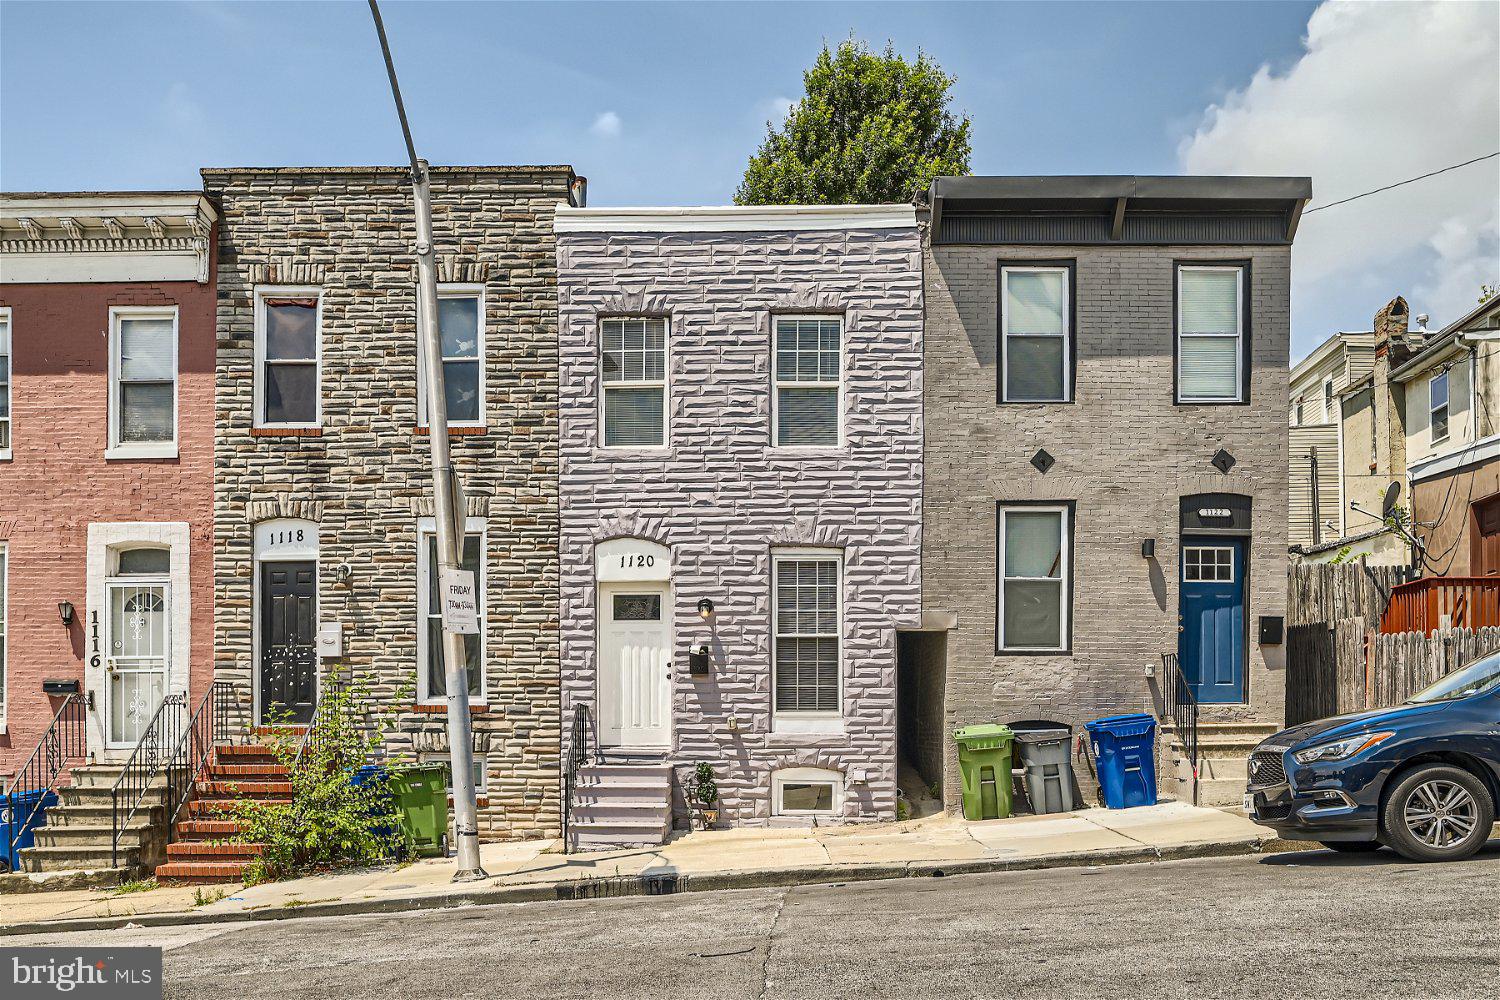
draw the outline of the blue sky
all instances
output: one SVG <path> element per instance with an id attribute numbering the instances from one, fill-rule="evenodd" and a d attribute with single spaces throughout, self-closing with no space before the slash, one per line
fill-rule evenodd
<path id="1" fill-rule="evenodd" d="M 1380 31 L 1413 31 L 1372 14 L 1325 12 L 1311 51 L 1307 39 L 1317 4 L 451 4 L 383 4 L 420 151 L 438 163 L 570 163 L 589 178 L 591 205 L 727 203 L 766 123 L 801 93 L 801 74 L 822 42 L 853 36 L 911 54 L 921 47 L 958 78 L 954 105 L 972 115 L 975 173 L 1178 173 L 1198 163 L 1215 172 L 1312 172 L 1318 202 L 1447 164 L 1450 148 L 1491 152 L 1496 114 L 1485 131 L 1370 164 L 1390 143 L 1350 128 L 1350 171 L 1332 162 L 1311 128 L 1290 149 L 1258 127 L 1295 109 L 1346 108 L 1348 118 L 1383 115 L 1376 100 L 1319 93 L 1337 74 L 1314 59 L 1354 60 Z M 6 4 L 0 5 L 0 186 L 6 190 L 194 187 L 200 165 L 399 163 L 403 151 L 365 3 Z M 1496 270 L 1493 214 L 1467 211 L 1473 187 L 1434 217 L 1349 274 L 1338 235 L 1354 214 L 1320 220 L 1317 283 L 1296 288 L 1296 356 L 1334 330 L 1362 328 L 1390 294 L 1432 286 L 1434 322 L 1461 308 L 1459 286 L 1439 292 L 1455 256 L 1479 259 L 1477 274 Z M 1432 42 L 1436 47 L 1474 34 L 1473 24 L 1458 23 Z M 1460 118 L 1488 109 L 1482 95 Z M 1348 240 L 1369 240 L 1368 232 L 1352 226 Z M 1484 71 L 1462 85 L 1483 89 Z M 1482 185 L 1494 170 L 1471 167 Z"/>

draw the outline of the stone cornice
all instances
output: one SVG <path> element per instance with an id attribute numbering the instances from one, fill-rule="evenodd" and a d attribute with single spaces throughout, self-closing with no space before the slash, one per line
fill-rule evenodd
<path id="1" fill-rule="evenodd" d="M 218 214 L 202 193 L 175 193 L 20 194 L 0 196 L 0 251 L 7 259 L 8 282 L 112 280 L 90 265 L 79 261 L 79 255 L 113 255 L 120 259 L 118 280 L 170 280 L 191 277 L 203 284 L 209 276 L 210 235 Z M 153 255 L 178 259 L 179 263 L 158 275 L 149 261 Z M 181 274 L 188 253 L 196 266 Z"/>

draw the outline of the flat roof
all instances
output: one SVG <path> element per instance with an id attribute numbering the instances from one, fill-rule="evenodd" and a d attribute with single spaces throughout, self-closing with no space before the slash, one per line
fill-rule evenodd
<path id="1" fill-rule="evenodd" d="M 367 166 L 274 166 L 208 167 L 199 169 L 202 176 L 238 174 L 263 175 L 340 175 L 385 174 L 406 176 L 410 174 L 410 166 L 371 165 Z M 487 174 L 557 172 L 574 173 L 572 166 L 564 164 L 544 165 L 429 165 L 431 173 L 483 173 Z"/>
<path id="2" fill-rule="evenodd" d="M 575 208 L 559 205 L 554 215 L 554 230 L 559 233 L 608 232 L 726 232 L 916 228 L 916 213 L 913 205 L 817 205 Z"/>
<path id="3" fill-rule="evenodd" d="M 933 196 L 951 200 L 1043 201 L 1050 202 L 1111 201 L 1121 198 L 1184 201 L 1250 201 L 1283 202 L 1310 199 L 1312 180 L 1308 177 L 1190 175 L 1186 176 L 1086 175 L 1061 175 L 1057 176 L 994 176 L 938 177 L 933 181 Z"/>

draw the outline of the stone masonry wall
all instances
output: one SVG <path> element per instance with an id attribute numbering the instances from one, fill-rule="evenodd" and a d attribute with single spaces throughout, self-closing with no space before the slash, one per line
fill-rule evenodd
<path id="1" fill-rule="evenodd" d="M 956 612 L 958 624 L 948 637 L 947 729 L 978 722 L 1049 718 L 1074 725 L 1111 713 L 1161 711 L 1159 655 L 1177 649 L 1179 497 L 1220 490 L 1252 496 L 1253 533 L 1249 548 L 1247 705 L 1204 707 L 1205 720 L 1280 722 L 1284 707 L 1284 647 L 1262 647 L 1255 641 L 1258 616 L 1284 614 L 1287 558 L 1287 437 L 1290 253 L 1288 248 L 936 246 L 926 250 L 926 400 L 924 609 Z M 1004 500 L 1075 500 L 1072 655 L 996 656 L 997 502 Z M 1076 258 L 1077 402 L 1070 404 L 996 405 L 998 261 Z M 1173 261 L 1250 258 L 1252 373 L 1249 406 L 1178 406 L 1173 403 Z M 947 739 L 944 791 L 949 808 L 957 807 L 960 790 L 952 741 Z M 1213 469 L 1209 460 L 1221 446 L 1238 460 L 1228 476 Z M 1044 475 L 1028 462 L 1040 447 L 1055 457 L 1056 465 Z M 1156 539 L 1156 559 L 1142 559 L 1141 541 Z"/>
<path id="2" fill-rule="evenodd" d="M 595 701 L 595 544 L 612 537 L 641 536 L 671 547 L 674 612 L 673 760 L 681 773 L 704 759 L 717 768 L 724 825 L 762 825 L 771 821 L 771 771 L 786 766 L 818 766 L 846 772 L 846 819 L 895 818 L 896 631 L 920 622 L 922 315 L 920 248 L 914 228 L 847 232 L 563 234 L 558 239 L 562 385 L 562 651 L 565 718 L 576 703 Z M 784 545 L 814 545 L 844 549 L 842 673 L 843 734 L 818 736 L 771 732 L 771 552 Z M 846 447 L 804 452 L 771 449 L 771 317 L 778 312 L 823 312 L 845 316 Z M 668 315 L 670 439 L 665 453 L 604 452 L 598 448 L 598 329 L 601 316 Z M 685 668 L 687 650 L 711 642 L 715 661 L 708 679 L 693 679 Z M 712 630 L 695 613 L 703 596 L 718 607 Z"/>
<path id="3" fill-rule="evenodd" d="M 205 185 L 221 210 L 215 529 L 216 677 L 234 682 L 247 706 L 255 673 L 252 642 L 252 522 L 278 516 L 306 517 L 320 522 L 319 613 L 321 621 L 343 623 L 345 656 L 320 668 L 369 681 L 380 702 L 400 711 L 389 745 L 395 757 L 448 750 L 444 714 L 417 708 L 417 518 L 431 514 L 431 476 L 426 433 L 417 433 L 414 232 L 412 198 L 405 171 L 386 168 L 206 170 Z M 491 841 L 557 834 L 559 827 L 559 712 L 557 622 L 557 357 L 553 207 L 567 199 L 568 167 L 435 168 L 432 179 L 439 279 L 485 285 L 485 373 L 488 423 L 484 433 L 453 436 L 453 461 L 464 482 L 471 516 L 484 516 L 488 533 L 485 632 L 487 706 L 475 714 L 475 750 L 488 756 L 487 797 L 480 799 L 480 836 Z M 313 437 L 252 433 L 254 290 L 258 284 L 316 285 L 323 290 L 321 433 Z M 335 578 L 340 563 L 353 570 L 346 585 Z"/>

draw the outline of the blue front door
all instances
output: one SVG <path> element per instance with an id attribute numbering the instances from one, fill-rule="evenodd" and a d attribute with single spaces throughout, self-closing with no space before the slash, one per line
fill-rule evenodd
<path id="1" fill-rule="evenodd" d="M 1184 536 L 1182 540 L 1179 652 L 1180 664 L 1186 681 L 1192 686 L 1200 703 L 1238 703 L 1244 701 L 1245 648 L 1245 540 L 1208 536 Z"/>

